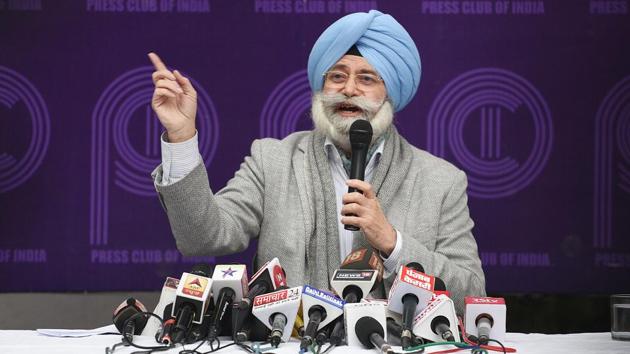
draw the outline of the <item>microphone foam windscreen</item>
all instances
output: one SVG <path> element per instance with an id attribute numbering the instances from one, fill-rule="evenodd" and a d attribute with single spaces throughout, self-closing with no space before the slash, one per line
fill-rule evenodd
<path id="1" fill-rule="evenodd" d="M 142 303 L 138 301 L 133 298 L 130 298 L 125 301 L 115 310 L 113 315 L 112 320 L 115 326 L 122 335 L 124 331 L 124 325 L 128 319 L 137 314 L 142 312 L 146 312 L 146 309 Z M 135 329 L 134 334 L 140 334 L 144 328 L 147 322 L 148 318 L 147 316 L 137 316 L 134 320 L 135 324 Z"/>
<path id="2" fill-rule="evenodd" d="M 435 281 L 434 284 L 434 291 L 447 291 L 446 286 L 444 282 L 441 278 L 437 277 L 434 277 Z"/>
<path id="3" fill-rule="evenodd" d="M 349 135 L 351 145 L 359 144 L 363 144 L 368 145 L 371 143 L 373 132 L 371 124 L 366 120 L 362 119 L 358 119 L 352 123 L 350 128 Z"/>
<path id="4" fill-rule="evenodd" d="M 423 266 L 420 264 L 416 262 L 411 262 L 407 264 L 406 263 L 406 267 L 423 273 L 425 272 Z"/>
<path id="5" fill-rule="evenodd" d="M 194 266 L 193 266 L 190 273 L 193 274 L 201 276 L 210 278 L 213 272 L 212 271 L 212 267 L 206 264 L 198 264 Z"/>
<path id="6" fill-rule="evenodd" d="M 378 333 L 382 337 L 384 337 L 384 329 L 378 321 L 372 317 L 365 316 L 361 318 L 356 322 L 355 327 L 355 332 L 359 340 L 366 348 L 370 348 L 374 347 L 370 340 L 370 335 L 374 333 Z"/>

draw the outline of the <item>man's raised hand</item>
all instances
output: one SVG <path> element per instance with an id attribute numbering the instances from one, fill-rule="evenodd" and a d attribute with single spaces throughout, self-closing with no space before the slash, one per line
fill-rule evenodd
<path id="1" fill-rule="evenodd" d="M 195 119 L 197 108 L 197 94 L 190 82 L 191 81 L 180 74 L 178 70 L 169 71 L 158 55 L 152 52 L 148 54 L 149 58 L 155 67 L 152 77 L 155 87 L 154 93 L 152 99 L 152 107 L 159 119 L 161 123 L 166 129 L 169 142 L 181 142 L 192 138 L 195 134 Z"/>

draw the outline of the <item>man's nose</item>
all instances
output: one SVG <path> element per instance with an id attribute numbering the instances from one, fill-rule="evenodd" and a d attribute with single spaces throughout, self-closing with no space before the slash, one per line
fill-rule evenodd
<path id="1" fill-rule="evenodd" d="M 357 95 L 358 93 L 358 88 L 357 88 L 355 80 L 351 77 L 345 82 L 342 92 L 345 96 L 349 97 L 353 97 Z"/>

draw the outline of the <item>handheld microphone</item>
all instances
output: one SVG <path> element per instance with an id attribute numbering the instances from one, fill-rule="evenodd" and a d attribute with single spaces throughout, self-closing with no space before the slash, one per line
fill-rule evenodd
<path id="1" fill-rule="evenodd" d="M 373 133 L 372 127 L 368 120 L 359 119 L 352 123 L 349 132 L 349 136 L 352 150 L 351 155 L 350 179 L 355 179 L 364 180 L 365 176 L 365 170 L 367 162 L 367 156 Z M 344 229 L 352 231 L 358 231 L 359 227 L 352 225 L 344 225 Z M 349 187 L 348 194 L 357 191 L 355 188 Z"/>
<path id="2" fill-rule="evenodd" d="M 413 333 L 417 336 L 436 342 L 449 341 L 460 341 L 460 336 L 457 326 L 458 322 L 453 301 L 445 295 L 438 295 L 432 302 L 417 315 L 414 320 Z"/>
<path id="3" fill-rule="evenodd" d="M 209 297 L 211 290 L 212 279 L 210 278 L 211 268 L 207 265 L 201 264 L 193 267 L 191 273 L 183 273 L 177 289 L 175 302 L 172 308 L 172 315 L 176 320 L 175 326 L 173 330 L 175 332 L 172 337 L 174 344 L 182 341 L 187 335 L 193 324 L 202 324 L 204 316 L 210 302 Z"/>
<path id="4" fill-rule="evenodd" d="M 247 273 L 245 265 L 216 265 L 212 278 L 212 290 L 215 307 L 208 333 L 208 339 L 213 342 L 221 332 L 221 325 L 229 309 L 235 301 L 241 301 L 244 295 L 247 296 Z"/>
<path id="5" fill-rule="evenodd" d="M 506 306 L 504 298 L 480 297 L 465 297 L 465 323 L 466 333 L 477 337 L 479 344 L 487 344 L 489 339 L 494 339 L 500 341 L 504 341 L 506 328 Z"/>
<path id="6" fill-rule="evenodd" d="M 384 267 L 380 258 L 374 250 L 370 248 L 362 248 L 353 251 L 343 261 L 340 268 L 335 271 L 331 280 L 331 286 L 335 292 L 343 298 L 348 303 L 356 303 L 366 296 L 381 283 L 383 271 Z"/>
<path id="7" fill-rule="evenodd" d="M 132 297 L 130 297 L 119 305 L 113 312 L 112 320 L 114 324 L 119 331 L 128 342 L 132 342 L 134 334 L 141 334 L 147 322 L 147 317 L 143 315 L 141 316 L 136 316 L 136 318 L 130 321 L 126 321 L 138 313 L 147 312 L 146 307 L 139 301 Z M 125 326 L 125 321 L 128 324 Z"/>
<path id="8" fill-rule="evenodd" d="M 333 295 L 324 291 L 308 286 L 303 287 L 302 296 L 302 310 L 304 318 L 304 322 L 307 323 L 306 329 L 300 345 L 301 349 L 306 350 L 309 346 L 313 344 L 317 331 L 330 323 L 343 314 L 344 301 Z"/>
<path id="9" fill-rule="evenodd" d="M 296 287 L 292 288 L 288 288 L 254 297 L 252 312 L 257 318 L 271 330 L 270 340 L 272 347 L 277 347 L 281 341 L 288 341 L 297 315 L 302 295 L 302 287 Z"/>
<path id="10" fill-rule="evenodd" d="M 424 269 L 419 263 L 412 262 L 401 268 L 400 274 L 396 279 L 390 291 L 390 303 L 389 310 L 402 314 L 402 321 L 401 344 L 402 348 L 406 349 L 412 346 L 414 341 L 412 329 L 414 317 L 418 312 L 419 305 L 422 301 L 423 308 L 433 298 L 434 278 L 423 273 Z"/>

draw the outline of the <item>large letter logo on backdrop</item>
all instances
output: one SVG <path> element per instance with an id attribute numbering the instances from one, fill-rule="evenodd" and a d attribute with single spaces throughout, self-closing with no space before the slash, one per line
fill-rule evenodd
<path id="1" fill-rule="evenodd" d="M 428 150 L 439 156 L 445 156 L 447 143 L 451 152 L 467 173 L 469 182 L 469 194 L 479 198 L 499 198 L 512 195 L 524 188 L 536 178 L 546 164 L 552 147 L 553 133 L 551 114 L 545 101 L 536 88 L 526 80 L 512 72 L 496 68 L 481 68 L 464 73 L 450 82 L 440 93 L 430 109 L 428 120 Z M 533 120 L 533 146 L 522 162 L 502 151 L 502 140 L 502 127 L 514 122 L 517 110 Z M 478 118 L 479 126 L 479 156 L 471 152 L 465 142 L 464 135 L 470 132 L 469 128 L 464 128 L 466 122 Z"/>
<path id="2" fill-rule="evenodd" d="M 109 85 L 99 99 L 92 116 L 92 146 L 90 240 L 90 245 L 106 245 L 108 241 L 108 224 L 110 163 L 114 162 L 114 184 L 127 192 L 140 196 L 150 197 L 155 196 L 155 190 L 149 174 L 161 162 L 159 137 L 161 130 L 160 124 L 150 105 L 154 87 L 151 76 L 154 69 L 149 65 L 126 72 Z M 200 135 L 199 145 L 206 167 L 212 161 L 218 141 L 218 118 L 213 104 L 209 96 L 202 86 L 191 78 L 198 94 L 197 127 L 205 133 Z M 134 148 L 129 137 L 129 125 L 139 126 L 132 121 L 140 118 L 145 136 L 144 152 L 141 153 Z M 110 158 L 110 139 L 112 139 L 116 152 L 116 158 Z"/>
<path id="3" fill-rule="evenodd" d="M 617 172 L 618 180 L 617 184 L 620 189 L 630 194 L 630 76 L 628 76 L 611 89 L 597 111 L 595 133 L 595 172 L 594 181 L 595 185 L 594 228 L 594 246 L 601 248 L 612 248 L 612 215 L 614 172 Z M 613 164 L 616 154 L 617 149 L 619 158 L 617 164 Z"/>
<path id="4" fill-rule="evenodd" d="M 293 74 L 280 83 L 271 94 L 267 100 L 263 109 L 260 120 L 260 131 L 261 137 L 272 137 L 280 139 L 285 137 L 293 132 L 297 130 L 299 120 L 305 116 L 305 111 L 308 111 L 311 104 L 311 93 L 306 70 L 302 70 Z"/>
<path id="5" fill-rule="evenodd" d="M 30 178 L 40 165 L 46 153 L 50 137 L 50 120 L 47 108 L 42 97 L 35 87 L 25 77 L 6 67 L 0 66 L 0 104 L 9 109 L 19 109 L 22 104 L 28 113 L 32 124 L 32 135 L 27 148 L 21 158 L 16 158 L 18 151 L 0 151 L 0 193 L 7 192 L 17 187 Z"/>

